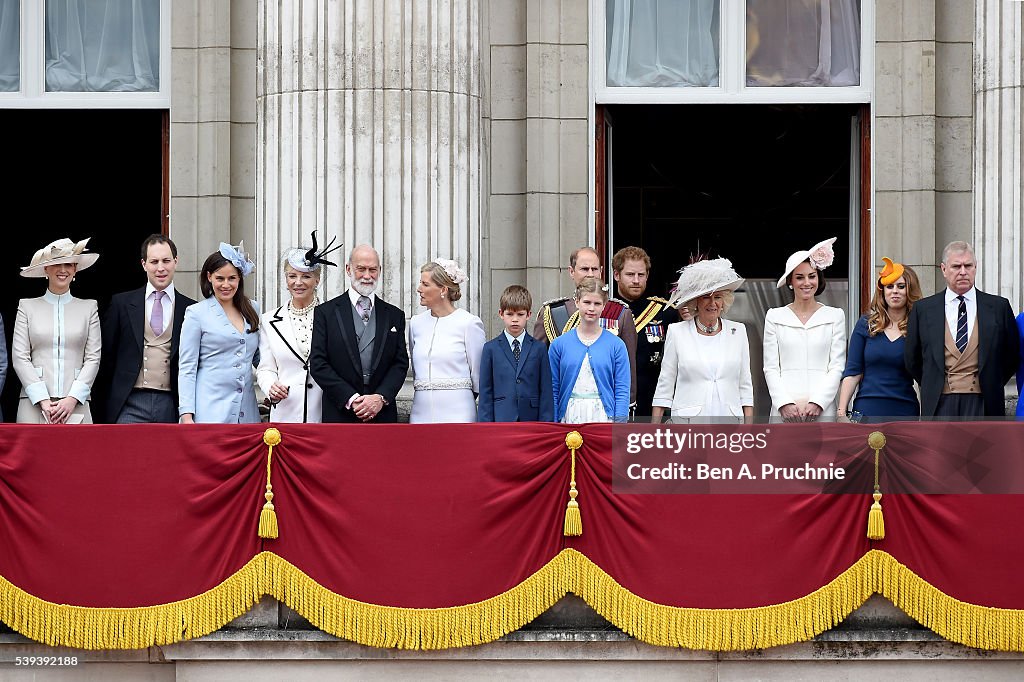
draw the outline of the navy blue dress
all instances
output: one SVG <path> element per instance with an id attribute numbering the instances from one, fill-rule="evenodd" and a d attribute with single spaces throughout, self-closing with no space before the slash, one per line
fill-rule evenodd
<path id="1" fill-rule="evenodd" d="M 901 337 L 891 342 L 882 331 L 871 338 L 868 333 L 867 315 L 859 319 L 852 334 L 843 377 L 863 375 L 852 410 L 861 413 L 864 422 L 882 422 L 891 417 L 902 418 L 920 416 L 920 408 L 911 376 L 906 369 L 904 361 L 905 338 Z"/>

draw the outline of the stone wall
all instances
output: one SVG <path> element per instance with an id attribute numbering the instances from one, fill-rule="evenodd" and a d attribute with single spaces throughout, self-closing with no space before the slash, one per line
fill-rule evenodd
<path id="1" fill-rule="evenodd" d="M 198 0 L 175 0 L 171 23 L 172 59 L 172 88 L 170 118 L 170 235 L 179 248 L 179 266 L 175 285 L 193 298 L 198 295 L 198 272 L 205 259 L 223 240 L 255 246 L 255 139 L 256 3 L 251 1 L 205 2 Z"/>

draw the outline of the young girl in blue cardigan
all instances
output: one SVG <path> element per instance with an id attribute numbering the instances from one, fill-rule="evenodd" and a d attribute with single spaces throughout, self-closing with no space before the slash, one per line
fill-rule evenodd
<path id="1" fill-rule="evenodd" d="M 581 320 L 575 329 L 561 335 L 552 342 L 549 351 L 556 422 L 575 423 L 626 421 L 628 417 L 631 374 L 627 350 L 624 342 L 614 334 L 603 329 L 599 321 L 608 296 L 601 281 L 593 277 L 582 279 L 575 292 L 575 299 Z"/>

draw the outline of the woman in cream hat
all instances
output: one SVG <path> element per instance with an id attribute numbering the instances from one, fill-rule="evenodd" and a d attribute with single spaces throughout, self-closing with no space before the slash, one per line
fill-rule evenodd
<path id="1" fill-rule="evenodd" d="M 88 239 L 75 243 L 63 237 L 35 252 L 30 264 L 21 270 L 21 276 L 47 278 L 48 285 L 43 297 L 19 300 L 12 346 L 12 365 L 23 387 L 17 417 L 18 423 L 92 423 L 89 402 L 92 386 L 100 367 L 101 332 L 96 300 L 75 299 L 70 293 L 70 286 L 77 273 L 93 265 L 99 254 L 85 252 Z"/>
<path id="2" fill-rule="evenodd" d="M 792 292 L 793 302 L 788 305 L 767 310 L 763 344 L 764 372 L 772 402 L 771 416 L 780 416 L 787 421 L 815 421 L 823 417 L 831 419 L 835 412 L 835 402 L 845 363 L 846 349 L 845 313 L 842 309 L 824 305 L 815 299 L 826 287 L 822 271 L 833 263 L 834 257 L 832 246 L 836 237 L 817 244 L 810 249 L 795 252 L 788 258 L 785 271 L 776 284 L 779 288 L 786 287 Z"/>
<path id="3" fill-rule="evenodd" d="M 681 304 L 690 313 L 687 319 L 669 326 L 662 365 L 653 402 L 652 417 L 659 422 L 666 408 L 670 408 L 672 417 L 716 417 L 751 418 L 753 413 L 753 392 L 748 341 L 745 325 L 722 318 L 732 303 L 735 291 L 743 282 L 726 258 L 697 261 L 682 269 L 669 304 L 677 307 Z"/>
<path id="4" fill-rule="evenodd" d="M 917 277 L 913 270 L 888 258 L 883 258 L 885 265 L 878 277 L 868 313 L 859 319 L 851 336 L 846 367 L 843 376 L 837 410 L 838 420 L 846 420 L 882 422 L 894 418 L 918 417 L 920 413 L 920 407 L 912 378 L 905 366 L 904 351 L 908 317 L 914 303 L 922 298 L 922 291 Z M 856 390 L 857 396 L 850 411 L 851 400 Z"/>

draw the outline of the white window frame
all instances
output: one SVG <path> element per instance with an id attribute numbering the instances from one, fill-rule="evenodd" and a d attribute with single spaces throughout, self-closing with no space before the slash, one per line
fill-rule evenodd
<path id="1" fill-rule="evenodd" d="M 72 108 L 102 109 L 106 108 L 127 109 L 170 108 L 171 96 L 170 70 L 171 54 L 171 0 L 160 0 L 160 45 L 159 90 L 154 92 L 45 92 L 45 0 L 22 0 L 20 5 L 21 39 L 20 91 L 0 93 L 0 108 L 19 109 L 49 109 Z"/>
<path id="2" fill-rule="evenodd" d="M 746 103 L 750 104 L 795 103 L 871 103 L 873 93 L 875 0 L 861 0 L 861 54 L 860 85 L 838 87 L 746 86 L 746 0 L 721 0 L 719 86 L 707 87 L 616 87 L 607 85 L 607 53 L 606 48 L 607 0 L 591 0 L 591 79 L 596 104 L 689 103 Z"/>

